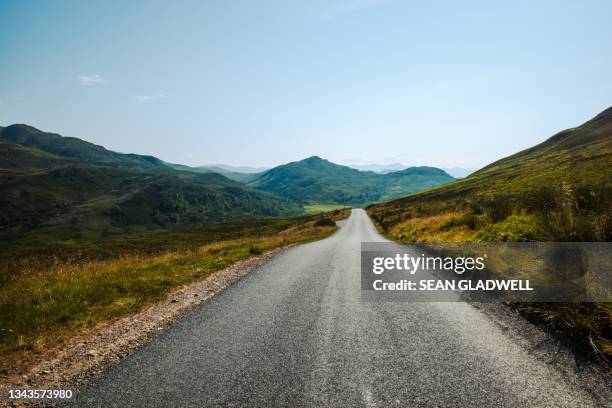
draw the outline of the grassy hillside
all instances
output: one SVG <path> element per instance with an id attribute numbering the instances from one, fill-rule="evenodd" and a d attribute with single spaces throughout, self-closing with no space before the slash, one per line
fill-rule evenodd
<path id="1" fill-rule="evenodd" d="M 388 237 L 404 243 L 426 242 L 573 241 L 612 241 L 612 107 L 580 126 L 560 132 L 538 145 L 493 163 L 465 178 L 441 187 L 386 203 L 370 206 L 368 212 L 380 230 Z M 531 319 L 548 327 L 583 351 L 587 351 L 608 360 L 612 358 L 612 340 L 610 336 L 612 324 L 612 306 L 608 304 L 585 303 L 581 304 L 518 304 L 514 306 Z"/>
<path id="2" fill-rule="evenodd" d="M 440 169 L 428 167 L 415 167 L 396 172 L 385 174 L 361 171 L 345 166 L 335 164 L 321 158 L 314 156 L 303 160 L 276 167 L 264 173 L 248 184 L 258 189 L 272 192 L 284 198 L 304 204 L 319 204 L 361 205 L 389 199 L 443 184 L 453 180 L 453 178 Z"/>
<path id="3" fill-rule="evenodd" d="M 176 171 L 154 157 L 119 154 L 81 140 L 42 132 L 24 125 L 15 125 L 2 129 L 0 142 L 0 246 L 31 245 L 56 241 L 75 241 L 88 240 L 128 233 L 213 222 L 294 215 L 302 212 L 299 206 L 265 192 L 258 191 L 214 173 L 204 174 Z"/>
<path id="4" fill-rule="evenodd" d="M 493 163 L 465 178 L 441 187 L 369 208 L 370 214 L 383 230 L 398 239 L 409 241 L 437 241 L 458 238 L 473 241 L 541 240 L 558 241 L 611 241 L 610 220 L 612 165 L 612 107 L 579 127 L 562 131 L 538 145 Z M 422 231 L 412 230 L 418 219 L 422 228 L 426 219 L 431 225 Z M 437 223 L 435 216 L 443 216 L 447 221 Z M 502 233 L 505 226 L 508 234 Z"/>
<path id="5" fill-rule="evenodd" d="M 10 144 L 33 148 L 52 154 L 63 157 L 77 159 L 91 165 L 101 165 L 115 167 L 123 167 L 138 170 L 147 170 L 163 168 L 167 168 L 162 161 L 152 156 L 119 153 L 107 150 L 103 147 L 72 137 L 66 137 L 53 133 L 43 132 L 30 126 L 19 124 L 5 127 L 0 135 L 0 142 Z"/>
<path id="6" fill-rule="evenodd" d="M 7 174 L 11 172 L 27 171 L 38 169 L 53 168 L 78 163 L 78 161 L 62 157 L 39 150 L 18 145 L 0 143 L 0 174 Z"/>
<path id="7" fill-rule="evenodd" d="M 347 217 L 349 210 L 339 210 L 323 215 L 285 219 L 268 219 L 205 225 L 198 227 L 127 236 L 89 243 L 66 243 L 26 248 L 0 249 L 0 377 L 37 359 L 36 355 L 78 333 L 85 333 L 108 321 L 137 312 L 143 308 L 162 299 L 174 288 L 201 279 L 240 260 L 291 244 L 306 242 L 327 237 L 336 230 L 334 221 Z"/>

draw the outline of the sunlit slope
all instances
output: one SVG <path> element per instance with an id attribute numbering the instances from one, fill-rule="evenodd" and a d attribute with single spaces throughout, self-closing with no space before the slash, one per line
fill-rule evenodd
<path id="1" fill-rule="evenodd" d="M 576 202 L 576 206 L 584 208 L 595 206 L 593 201 L 600 201 L 594 212 L 609 211 L 605 206 L 605 197 L 612 175 L 612 108 L 608 108 L 594 118 L 577 127 L 561 131 L 544 142 L 493 163 L 465 178 L 441 187 L 382 204 L 370 207 L 369 212 L 379 224 L 387 229 L 412 217 L 464 211 L 474 212 L 474 206 L 505 200 L 507 204 L 516 207 L 504 210 L 507 214 L 540 210 L 551 210 L 558 205 L 562 205 L 560 195 L 564 194 Z M 414 212 L 420 208 L 420 215 Z"/>

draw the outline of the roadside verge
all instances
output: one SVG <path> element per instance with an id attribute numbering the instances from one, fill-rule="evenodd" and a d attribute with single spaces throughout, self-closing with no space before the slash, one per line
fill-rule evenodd
<path id="1" fill-rule="evenodd" d="M 207 302 L 215 296 L 277 255 L 290 248 L 292 245 L 273 250 L 261 256 L 248 258 L 211 275 L 206 279 L 189 284 L 170 292 L 166 299 L 133 315 L 122 318 L 86 335 L 80 335 L 72 338 L 61 347 L 51 349 L 39 357 L 41 362 L 31 367 L 26 374 L 12 376 L 3 381 L 2 388 L 66 389 L 81 385 L 90 378 L 104 371 L 144 345 L 196 307 Z"/>

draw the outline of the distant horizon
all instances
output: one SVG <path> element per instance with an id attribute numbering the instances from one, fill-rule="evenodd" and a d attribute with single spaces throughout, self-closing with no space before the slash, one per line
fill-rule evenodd
<path id="1" fill-rule="evenodd" d="M 0 3 L 0 48 L 10 60 L 0 66 L 0 123 L 23 122 L 43 130 L 78 137 L 114 150 L 157 156 L 166 161 L 185 164 L 222 163 L 240 166 L 267 167 L 317 154 L 337 163 L 396 163 L 442 167 L 477 168 L 539 143 L 561 130 L 579 125 L 610 106 L 612 61 L 612 2 L 597 0 L 558 3 L 552 0 L 537 2 L 414 3 L 395 0 L 316 0 L 298 3 L 277 1 L 217 2 L 152 3 L 142 0 L 113 4 L 83 2 L 26 0 Z"/>
<path id="2" fill-rule="evenodd" d="M 248 166 L 239 164 L 223 163 L 190 164 L 167 161 L 163 157 L 152 155 L 165 163 L 181 165 L 185 165 L 196 168 L 201 167 L 226 167 L 238 172 L 253 173 L 260 171 L 264 171 L 293 162 L 301 161 L 311 157 L 318 157 L 331 162 L 363 171 L 369 171 L 380 172 L 376 170 L 365 170 L 359 167 L 377 166 L 381 167 L 381 171 L 397 171 L 411 167 L 435 167 L 446 171 L 454 177 L 464 177 L 452 175 L 449 171 L 456 171 L 462 173 L 475 171 L 479 168 L 469 168 L 458 166 L 449 167 L 434 165 L 426 165 L 399 163 L 396 162 L 392 163 L 376 162 L 369 163 L 359 159 L 353 159 L 354 161 L 337 161 L 330 160 L 318 154 L 314 154 L 300 159 L 288 161 L 272 165 L 254 166 Z M 12 124 L 0 126 L 0 128 L 6 128 L 10 126 L 19 125 L 32 127 L 40 131 L 48 133 L 57 134 L 63 137 L 71 137 L 80 139 L 86 142 L 94 143 L 90 141 L 73 135 L 65 135 L 60 132 L 48 131 L 26 123 L 10 123 Z M 112 149 L 107 146 L 99 145 L 108 150 L 123 154 L 135 154 L 144 155 L 135 151 L 131 152 L 124 152 Z"/>
<path id="3" fill-rule="evenodd" d="M 75 137 L 101 146 L 105 148 L 119 153 L 128 154 L 132 153 L 143 155 L 150 155 L 156 157 L 165 162 L 170 163 L 187 165 L 191 167 L 204 167 L 221 166 L 253 168 L 263 168 L 268 169 L 292 162 L 299 161 L 312 156 L 318 156 L 327 160 L 350 167 L 357 166 L 377 166 L 394 165 L 398 164 L 407 167 L 427 166 L 440 168 L 445 170 L 454 169 L 461 171 L 475 171 L 485 166 L 498 160 L 543 142 L 557 133 L 567 129 L 581 125 L 612 106 L 607 106 L 596 112 L 580 122 L 566 128 L 559 129 L 553 133 L 545 136 L 531 145 L 521 147 L 517 150 L 509 153 L 503 156 L 492 158 L 481 165 L 477 166 L 461 165 L 453 165 L 436 163 L 432 164 L 430 163 L 424 164 L 403 162 L 392 157 L 378 160 L 374 159 L 370 160 L 363 158 L 356 157 L 336 160 L 325 157 L 321 154 L 309 154 L 305 155 L 300 158 L 282 160 L 274 164 L 248 164 L 233 162 L 198 162 L 194 160 L 190 162 L 179 162 L 166 159 L 163 154 L 158 154 L 144 153 L 140 151 L 122 151 L 106 145 L 75 135 L 66 134 L 61 131 L 45 129 L 29 123 L 18 123 L 16 122 L 5 125 L 0 125 L 0 127 L 7 127 L 13 125 L 24 125 L 33 127 L 44 132 L 58 134 L 65 137 Z"/>
<path id="4" fill-rule="evenodd" d="M 331 162 L 363 171 L 372 171 L 376 172 L 390 170 L 396 171 L 410 167 L 420 167 L 422 166 L 439 168 L 446 171 L 455 171 L 460 173 L 471 172 L 478 170 L 478 168 L 469 168 L 457 166 L 448 167 L 446 166 L 428 165 L 410 164 L 396 162 L 392 163 L 376 162 L 370 163 L 357 159 L 353 159 L 354 161 L 337 161 L 330 160 L 320 155 L 315 154 L 298 159 L 267 166 L 247 166 L 239 164 L 225 163 L 215 163 L 189 164 L 167 161 L 163 157 L 153 156 L 168 164 L 185 165 L 196 168 L 201 167 L 226 167 L 234 171 L 248 173 L 252 173 L 264 171 L 293 162 L 304 160 L 311 157 L 318 157 Z M 0 128 L 4 128 L 15 125 L 29 126 L 43 132 L 57 134 L 64 137 L 73 137 L 78 138 L 86 142 L 93 143 L 93 142 L 78 137 L 73 135 L 66 135 L 59 132 L 48 131 L 26 123 L 12 123 L 12 124 L 0 126 Z M 139 152 L 124 152 L 115 150 L 107 146 L 99 145 L 106 149 L 122 154 L 143 154 Z M 365 170 L 362 168 L 370 166 L 377 166 L 382 168 L 379 170 Z M 454 177 L 459 177 L 454 175 L 449 172 Z"/>
<path id="5" fill-rule="evenodd" d="M 251 165 L 231 162 L 199 163 L 175 162 L 177 161 L 167 160 L 161 155 L 150 154 L 137 151 L 121 151 L 83 138 L 75 135 L 68 135 L 61 132 L 44 129 L 28 123 L 13 123 L 6 125 L 0 125 L 5 128 L 12 125 L 21 125 L 30 126 L 47 133 L 55 133 L 65 137 L 75 137 L 91 143 L 97 144 L 109 150 L 124 154 L 130 154 L 151 155 L 167 163 L 185 165 L 192 167 L 207 167 L 224 166 L 234 168 L 241 168 L 250 169 L 244 173 L 255 172 L 250 170 L 260 169 L 264 171 L 293 162 L 300 161 L 311 157 L 316 156 L 334 163 L 364 171 L 373 171 L 377 172 L 380 170 L 365 170 L 359 167 L 377 166 L 387 170 L 393 170 L 393 167 L 402 166 L 402 168 L 426 166 L 439 168 L 456 178 L 461 178 L 486 166 L 496 161 L 513 154 L 541 143 L 553 136 L 557 133 L 570 128 L 578 126 L 590 120 L 605 110 L 612 108 L 612 106 L 608 106 L 593 114 L 589 117 L 581 122 L 567 128 L 560 129 L 536 142 L 533 145 L 525 146 L 514 152 L 510 152 L 505 156 L 495 158 L 479 166 L 468 166 L 441 164 L 425 164 L 401 162 L 393 158 L 389 158 L 378 160 L 369 160 L 361 158 L 353 158 L 336 160 L 328 158 L 320 154 L 311 154 L 305 155 L 300 158 L 290 159 L 273 164 L 267 164 Z M 388 165 L 390 168 L 383 168 Z"/>

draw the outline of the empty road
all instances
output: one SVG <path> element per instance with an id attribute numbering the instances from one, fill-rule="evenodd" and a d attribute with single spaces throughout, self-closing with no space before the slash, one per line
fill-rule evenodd
<path id="1" fill-rule="evenodd" d="M 300 246 L 283 253 L 187 316 L 147 345 L 115 366 L 78 393 L 74 404 L 80 407 L 96 407 L 323 406 L 353 407 L 398 406 L 584 407 L 597 406 L 593 397 L 551 366 L 538 359 L 476 307 L 462 302 L 431 303 L 383 302 L 374 303 L 360 301 L 360 242 L 384 241 L 363 210 L 354 210 L 336 234 L 324 240 Z"/>

